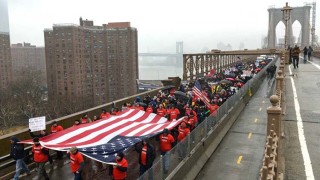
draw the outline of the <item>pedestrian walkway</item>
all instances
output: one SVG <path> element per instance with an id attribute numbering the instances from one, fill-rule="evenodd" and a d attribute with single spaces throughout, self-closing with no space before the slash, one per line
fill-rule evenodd
<path id="1" fill-rule="evenodd" d="M 285 77 L 286 79 L 286 107 L 284 120 L 285 134 L 284 142 L 285 142 L 284 150 L 285 154 L 285 179 L 306 179 L 307 175 L 309 179 L 320 179 L 320 160 L 319 151 L 320 143 L 319 139 L 320 135 L 320 117 L 319 119 L 320 111 L 320 59 L 312 57 L 312 60 L 305 64 L 303 64 L 303 59 L 300 58 L 300 64 L 298 69 L 295 69 L 291 66 L 286 68 L 286 74 L 290 75 Z M 295 88 L 295 92 L 293 91 L 293 87 Z M 297 102 L 299 107 L 297 110 L 297 103 Z"/>
<path id="2" fill-rule="evenodd" d="M 264 81 L 258 91 L 254 95 L 225 137 L 217 149 L 212 155 L 202 170 L 198 175 L 196 179 L 200 180 L 204 180 L 219 179 L 241 179 L 245 180 L 252 179 L 258 179 L 263 155 L 266 135 L 267 116 L 266 109 L 271 105 L 269 99 L 269 98 L 273 93 L 275 82 L 274 77 L 273 79 L 265 78 Z"/>

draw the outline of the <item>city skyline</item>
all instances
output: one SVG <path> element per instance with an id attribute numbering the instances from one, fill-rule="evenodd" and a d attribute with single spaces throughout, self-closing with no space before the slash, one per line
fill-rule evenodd
<path id="1" fill-rule="evenodd" d="M 8 2 L 9 4 L 9 12 L 11 35 L 12 43 L 25 42 L 29 42 L 38 46 L 44 46 L 43 31 L 46 27 L 50 27 L 54 24 L 65 23 L 76 23 L 80 17 L 85 17 L 91 20 L 95 20 L 96 24 L 104 24 L 110 22 L 123 22 L 127 21 L 131 22 L 132 26 L 139 29 L 138 35 L 139 39 L 139 52 L 175 52 L 175 41 L 184 41 L 184 48 L 186 53 L 191 52 L 200 52 L 202 48 L 215 49 L 218 43 L 222 42 L 236 48 L 242 43 L 249 49 L 260 48 L 262 38 L 268 35 L 268 9 L 272 4 L 277 8 L 283 7 L 286 1 L 277 1 L 275 0 L 264 2 L 250 0 L 230 2 L 218 2 L 204 1 L 195 3 L 191 1 L 178 2 L 164 1 L 159 2 L 155 1 L 140 1 L 138 3 L 125 0 L 113 2 L 93 0 L 88 3 L 84 1 L 50 1 L 30 0 L 26 2 L 21 0 L 12 0 Z M 296 0 L 288 2 L 291 7 L 303 6 L 304 2 Z M 277 29 L 284 32 L 284 25 L 282 24 Z M 316 34 L 319 34 L 319 25 L 316 23 Z M 282 36 L 281 32 L 278 36 Z"/>

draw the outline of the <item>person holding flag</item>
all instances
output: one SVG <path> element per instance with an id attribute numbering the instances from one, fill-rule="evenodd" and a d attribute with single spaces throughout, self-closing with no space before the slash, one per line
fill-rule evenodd
<path id="1" fill-rule="evenodd" d="M 51 134 L 54 134 L 60 131 L 64 130 L 62 126 L 60 125 L 58 125 L 57 121 L 54 121 L 50 124 L 52 125 L 51 128 Z M 63 159 L 63 152 L 61 151 L 56 151 L 57 155 L 56 159 L 59 160 Z"/>
<path id="2" fill-rule="evenodd" d="M 83 170 L 85 164 L 84 161 L 82 154 L 79 152 L 78 151 L 77 147 L 73 146 L 73 148 L 72 146 L 67 154 L 70 159 L 70 167 L 73 174 L 74 172 L 74 180 L 82 180 L 82 176 L 81 174 Z"/>
<path id="3" fill-rule="evenodd" d="M 50 180 L 49 179 L 48 173 L 47 175 L 45 168 L 45 165 L 48 160 L 48 156 L 49 152 L 47 148 L 42 147 L 39 141 L 39 137 L 38 139 L 37 137 L 33 139 L 34 145 L 33 143 L 32 150 L 33 156 L 34 162 L 35 162 L 38 169 L 37 171 L 38 179 L 42 179 L 41 178 L 42 175 L 46 180 Z"/>
<path id="4" fill-rule="evenodd" d="M 196 97 L 197 96 L 199 99 L 200 97 L 200 100 L 204 102 L 204 103 L 207 107 L 208 108 L 212 107 L 211 106 L 210 101 L 208 98 L 206 93 L 204 91 L 203 93 L 202 87 L 199 81 L 200 80 L 196 80 L 195 84 L 192 90 L 192 91 Z"/>
<path id="5" fill-rule="evenodd" d="M 112 176 L 113 174 L 113 179 L 116 180 L 122 180 L 127 178 L 127 174 L 128 164 L 127 160 L 124 157 L 124 153 L 122 152 L 118 152 L 120 153 L 117 153 L 115 162 L 116 164 L 117 165 L 113 165 Z"/>

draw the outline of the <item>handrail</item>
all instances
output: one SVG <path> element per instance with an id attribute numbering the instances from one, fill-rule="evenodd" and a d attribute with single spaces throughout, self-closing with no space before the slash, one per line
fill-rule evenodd
<path id="1" fill-rule="evenodd" d="M 281 126 L 284 102 L 283 96 L 284 90 L 284 78 L 283 76 L 285 59 L 286 53 L 284 52 L 282 53 L 279 69 L 277 73 L 276 80 L 276 88 L 275 95 L 270 96 L 270 101 L 272 105 L 267 110 L 268 117 L 267 130 L 267 137 L 265 146 L 265 150 L 262 163 L 262 166 L 260 170 L 260 180 L 274 179 L 279 180 L 283 179 L 283 172 L 280 172 L 278 166 L 279 166 L 281 142 L 282 133 Z"/>

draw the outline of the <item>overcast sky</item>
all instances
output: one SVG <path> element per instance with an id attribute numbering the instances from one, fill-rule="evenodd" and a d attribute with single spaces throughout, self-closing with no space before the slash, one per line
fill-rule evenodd
<path id="1" fill-rule="evenodd" d="M 277 8 L 284 7 L 286 0 L 280 0 L 191 0 L 162 0 L 160 1 L 150 0 L 63 0 L 8 0 L 11 43 L 25 42 L 29 42 L 38 46 L 44 46 L 43 32 L 44 28 L 51 28 L 54 23 L 72 23 L 79 24 L 79 17 L 86 19 L 93 20 L 95 25 L 101 25 L 109 22 L 130 21 L 132 26 L 138 29 L 139 45 L 139 52 L 175 52 L 175 41 L 184 41 L 184 52 L 200 52 L 202 48 L 214 49 L 217 47 L 217 43 L 221 42 L 232 45 L 233 49 L 237 49 L 242 41 L 247 49 L 261 48 L 261 39 L 267 35 L 268 27 L 268 8 L 273 5 Z M 297 0 L 288 1 L 290 6 L 303 6 L 305 1 Z M 284 32 L 284 25 L 280 25 L 277 29 L 281 36 Z M 316 24 L 316 34 L 319 35 L 320 25 Z"/>

